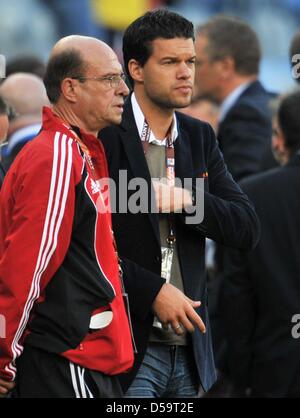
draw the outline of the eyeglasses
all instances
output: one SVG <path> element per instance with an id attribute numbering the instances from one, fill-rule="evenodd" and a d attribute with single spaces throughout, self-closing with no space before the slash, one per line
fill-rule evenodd
<path id="1" fill-rule="evenodd" d="M 87 80 L 104 81 L 108 82 L 110 87 L 113 89 L 115 89 L 120 86 L 121 81 L 124 81 L 125 83 L 126 77 L 125 73 L 120 75 L 116 75 L 100 77 L 87 77 L 81 76 L 73 77 L 71 78 L 76 79 L 80 81 L 81 82 L 83 82 Z"/>

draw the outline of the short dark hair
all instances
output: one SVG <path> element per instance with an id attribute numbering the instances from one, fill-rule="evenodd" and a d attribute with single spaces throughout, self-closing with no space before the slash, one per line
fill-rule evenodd
<path id="1" fill-rule="evenodd" d="M 292 59 L 295 55 L 299 55 L 300 53 L 300 31 L 298 31 L 294 36 L 292 39 L 290 46 L 289 52 L 291 65 L 292 67 L 294 64 L 292 60 Z M 300 83 L 300 77 L 299 76 L 295 78 L 298 83 Z"/>
<path id="2" fill-rule="evenodd" d="M 130 82 L 134 83 L 128 71 L 128 64 L 131 59 L 135 59 L 142 66 L 145 64 L 151 55 L 152 51 L 152 42 L 156 39 L 160 38 L 164 39 L 183 38 L 187 39 L 192 38 L 194 41 L 194 30 L 192 22 L 191 22 L 179 14 L 163 9 L 156 9 L 156 10 L 148 12 L 134 21 L 130 25 L 126 30 L 123 37 L 123 53 L 125 69 Z"/>
<path id="3" fill-rule="evenodd" d="M 8 115 L 8 105 L 4 99 L 0 96 L 0 115 Z"/>
<path id="4" fill-rule="evenodd" d="M 290 58 L 297 54 L 300 54 L 300 30 L 297 32 L 296 32 L 292 39 L 290 46 L 289 52 L 290 54 Z"/>
<path id="5" fill-rule="evenodd" d="M 20 55 L 13 58 L 7 63 L 6 70 L 6 76 L 8 76 L 15 73 L 22 72 L 34 74 L 42 78 L 44 77 L 46 67 L 43 61 L 38 57 L 34 55 L 28 54 Z"/>
<path id="6" fill-rule="evenodd" d="M 257 75 L 259 72 L 259 65 L 261 57 L 261 47 L 257 36 L 254 30 L 245 22 L 239 18 L 227 16 L 217 15 L 204 24 L 197 27 L 197 35 L 202 35 L 208 38 L 208 42 L 207 51 L 209 58 L 213 61 L 221 60 L 229 56 L 234 60 L 235 64 L 236 72 L 242 75 Z"/>
<path id="7" fill-rule="evenodd" d="M 297 90 L 283 97 L 280 103 L 278 111 L 278 119 L 279 125 L 284 135 L 285 141 L 285 145 L 292 155 L 300 148 L 300 120 L 299 116 L 300 100 L 300 89 Z"/>
<path id="8" fill-rule="evenodd" d="M 44 82 L 47 94 L 49 99 L 51 103 L 55 104 L 58 100 L 60 96 L 61 92 L 61 84 L 64 79 L 68 77 L 74 78 L 83 77 L 86 67 L 86 65 L 79 51 L 75 49 L 72 49 L 53 55 L 50 59 L 47 66 L 44 78 Z"/>

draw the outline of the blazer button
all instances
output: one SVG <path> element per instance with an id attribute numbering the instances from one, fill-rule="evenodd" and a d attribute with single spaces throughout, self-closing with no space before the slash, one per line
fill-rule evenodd
<path id="1" fill-rule="evenodd" d="M 158 256 L 155 257 L 155 262 L 156 264 L 160 264 L 160 257 Z"/>

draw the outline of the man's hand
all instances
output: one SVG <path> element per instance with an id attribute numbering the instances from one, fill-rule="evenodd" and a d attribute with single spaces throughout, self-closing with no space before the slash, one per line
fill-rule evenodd
<path id="1" fill-rule="evenodd" d="M 206 331 L 205 325 L 200 317 L 196 312 L 194 308 L 199 307 L 202 303 L 198 301 L 193 301 L 184 295 L 181 291 L 171 284 L 167 283 L 162 286 L 162 287 L 153 304 L 153 311 L 165 327 L 170 323 L 174 331 L 179 335 L 183 333 L 185 329 L 190 332 L 194 332 L 196 325 L 200 330 L 201 332 L 205 333 Z"/>
<path id="2" fill-rule="evenodd" d="M 15 383 L 4 380 L 0 378 L 0 398 L 2 398 L 6 396 L 15 386 Z"/>
<path id="3" fill-rule="evenodd" d="M 177 187 L 172 187 L 162 182 L 153 181 L 153 185 L 155 193 L 156 203 L 160 213 L 167 213 L 180 212 L 193 204 L 192 199 L 191 192 L 185 189 Z"/>

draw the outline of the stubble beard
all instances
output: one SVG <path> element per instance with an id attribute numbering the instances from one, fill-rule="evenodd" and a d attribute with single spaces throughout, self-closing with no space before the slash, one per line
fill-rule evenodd
<path id="1" fill-rule="evenodd" d="M 163 96 L 160 94 L 154 94 L 152 91 L 149 95 L 149 96 L 153 103 L 154 103 L 159 107 L 163 109 L 173 110 L 176 109 L 184 108 L 188 107 L 191 103 L 192 95 L 191 95 L 184 100 L 184 98 L 182 98 L 182 100 L 178 99 L 178 100 L 174 98 L 174 99 L 167 96 Z"/>

